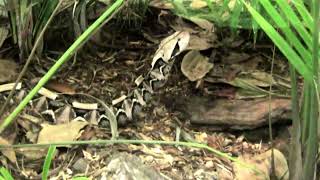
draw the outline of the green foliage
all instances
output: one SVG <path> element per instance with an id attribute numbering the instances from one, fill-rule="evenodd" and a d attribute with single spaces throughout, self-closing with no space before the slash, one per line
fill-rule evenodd
<path id="1" fill-rule="evenodd" d="M 9 10 L 10 21 L 13 40 L 14 43 L 18 44 L 20 52 L 20 58 L 24 58 L 28 56 L 31 49 L 35 40 L 48 20 L 53 11 L 57 4 L 58 4 L 59 0 L 52 0 L 48 1 L 44 0 L 25 1 L 13 0 L 7 0 L 6 4 Z"/>
<path id="2" fill-rule="evenodd" d="M 52 160 L 54 156 L 56 148 L 56 146 L 52 145 L 51 145 L 48 150 L 45 160 L 43 167 L 42 174 L 42 180 L 47 180 L 48 176 L 51 163 Z"/>
<path id="3" fill-rule="evenodd" d="M 243 5 L 241 1 L 235 0 L 220 0 L 216 1 L 210 0 L 205 0 L 207 4 L 203 7 L 199 8 L 192 7 L 192 0 L 168 0 L 173 4 L 174 8 L 174 12 L 180 16 L 187 18 L 194 17 L 205 19 L 210 21 L 215 22 L 216 25 L 224 27 L 238 28 L 253 29 L 257 29 L 257 25 Z M 265 14 L 259 7 L 258 0 L 251 0 L 252 4 L 258 9 L 261 14 Z"/>
<path id="4" fill-rule="evenodd" d="M 0 180 L 14 180 L 14 179 L 10 173 L 6 168 L 2 167 L 0 169 Z"/>
<path id="5" fill-rule="evenodd" d="M 89 180 L 89 178 L 85 177 L 76 177 L 72 178 L 72 180 Z"/>
<path id="6" fill-rule="evenodd" d="M 120 25 L 120 28 L 127 28 L 136 29 L 140 29 L 142 23 L 145 19 L 145 16 L 148 9 L 149 1 L 151 0 L 129 0 L 118 14 L 117 14 L 115 19 L 117 20 L 116 24 Z"/>
<path id="7" fill-rule="evenodd" d="M 285 14 L 295 13 L 289 5 L 281 4 L 282 8 L 287 10 L 280 15 L 277 10 L 270 2 L 265 0 L 261 1 L 261 5 L 266 9 L 269 15 L 272 19 L 284 33 L 284 35 L 280 34 L 272 25 L 268 20 L 267 20 L 249 4 L 243 1 L 251 14 L 256 21 L 264 31 L 271 39 L 279 49 L 286 57 L 289 61 L 304 78 L 311 83 L 313 81 L 311 68 L 312 62 L 311 54 L 312 54 L 310 47 L 312 46 L 310 38 L 311 36 L 302 25 L 302 28 L 298 22 L 290 20 L 291 26 L 286 19 Z M 297 30 L 305 41 L 300 41 L 297 34 L 293 30 Z M 280 4 L 284 0 L 277 0 L 276 2 Z M 307 47 L 304 46 L 305 43 Z"/>
<path id="8" fill-rule="evenodd" d="M 221 1 L 206 0 L 206 5 L 199 8 L 192 7 L 191 0 L 173 0 L 169 1 L 174 5 L 174 11 L 179 15 L 187 19 L 193 17 L 206 19 L 213 22 L 217 25 L 224 26 L 228 26 L 233 29 L 238 28 L 252 28 L 256 35 L 258 27 L 260 27 L 288 60 L 290 63 L 292 79 L 292 84 L 296 89 L 292 90 L 293 99 L 292 97 L 293 108 L 296 112 L 293 121 L 294 130 L 291 158 L 290 177 L 297 179 L 313 179 L 315 167 L 315 162 L 318 144 L 317 137 L 318 132 L 319 106 L 319 94 L 318 90 L 319 80 L 319 25 L 319 1 L 308 1 L 306 6 L 305 1 L 299 0 L 290 1 L 286 0 L 241 0 L 237 1 L 233 0 L 219 0 Z M 304 97 L 302 107 L 299 107 L 296 80 L 295 71 L 299 72 L 304 77 Z M 299 109 L 302 108 L 302 120 L 299 119 Z M 311 7 L 311 12 L 307 7 Z"/>
<path id="9" fill-rule="evenodd" d="M 309 11 L 305 6 L 303 0 L 298 0 L 290 2 L 283 0 L 275 0 L 278 10 L 270 0 L 259 0 L 260 4 L 267 12 L 269 19 L 263 16 L 247 2 L 245 0 L 241 0 L 245 5 L 252 16 L 264 31 L 288 60 L 295 70 L 291 69 L 291 75 L 293 88 L 292 91 L 292 102 L 293 114 L 293 133 L 290 157 L 290 179 L 314 179 L 317 174 L 315 173 L 318 148 L 318 142 L 317 137 L 318 133 L 319 105 L 319 94 L 318 90 L 319 80 L 319 28 L 318 24 L 319 20 L 319 2 L 314 0 L 314 12 L 313 18 Z M 299 118 L 298 95 L 297 91 L 296 78 L 294 72 L 296 70 L 303 76 L 304 80 L 303 102 L 302 107 L 302 122 Z M 276 24 L 280 31 L 279 33 L 273 26 L 272 23 Z M 300 126 L 302 123 L 302 129 Z"/>

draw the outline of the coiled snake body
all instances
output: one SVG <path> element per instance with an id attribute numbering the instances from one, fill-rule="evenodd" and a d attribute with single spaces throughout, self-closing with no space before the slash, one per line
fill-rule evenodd
<path id="1" fill-rule="evenodd" d="M 118 123 L 121 124 L 125 123 L 125 122 L 134 120 L 141 110 L 151 98 L 154 91 L 164 86 L 168 79 L 170 72 L 175 60 L 176 56 L 186 49 L 190 38 L 189 32 L 179 31 L 168 37 L 163 40 L 155 54 L 155 55 L 151 64 L 151 68 L 145 77 L 139 76 L 135 81 L 137 87 L 133 91 L 130 96 L 125 96 L 119 108 L 114 108 L 116 118 Z"/>
<path id="2" fill-rule="evenodd" d="M 114 134 L 118 124 L 122 125 L 128 122 L 136 120 L 143 109 L 151 99 L 154 91 L 164 86 L 167 81 L 172 67 L 176 57 L 187 48 L 189 42 L 190 36 L 188 32 L 182 31 L 178 31 L 166 38 L 160 43 L 159 47 L 154 56 L 151 65 L 151 69 L 147 72 L 145 76 L 140 75 L 135 81 L 136 87 L 128 95 L 124 95 L 119 98 L 112 101 L 111 105 L 91 96 L 86 94 L 81 94 L 94 99 L 100 103 L 105 110 L 105 114 L 99 117 L 98 123 L 100 123 L 100 120 L 104 118 L 109 120 L 113 136 L 114 137 L 118 135 Z M 38 105 L 34 102 L 34 107 Z"/>

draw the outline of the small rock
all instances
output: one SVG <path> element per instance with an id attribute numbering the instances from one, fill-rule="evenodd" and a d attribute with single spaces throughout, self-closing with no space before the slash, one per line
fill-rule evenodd
<path id="1" fill-rule="evenodd" d="M 88 164 L 87 160 L 83 159 L 85 158 L 81 158 L 77 160 L 73 165 L 73 169 L 80 172 L 80 173 L 84 173 L 86 170 L 88 166 Z"/>
<path id="2" fill-rule="evenodd" d="M 109 160 L 109 162 L 106 167 L 107 170 L 105 175 L 107 179 L 127 179 L 156 180 L 160 180 L 164 179 L 157 171 L 150 167 L 144 164 L 141 160 L 141 159 L 136 156 L 125 153 L 120 153 L 112 156 Z"/>

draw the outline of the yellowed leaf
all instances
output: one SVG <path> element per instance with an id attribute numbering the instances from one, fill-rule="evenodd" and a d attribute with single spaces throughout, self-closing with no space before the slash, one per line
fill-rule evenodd
<path id="1" fill-rule="evenodd" d="M 241 156 L 240 160 L 257 168 L 255 169 L 261 172 L 261 173 L 254 172 L 254 171 L 236 163 L 234 163 L 234 165 L 235 179 L 240 180 L 245 180 L 252 179 L 261 180 L 270 179 L 271 159 L 272 158 L 271 154 L 271 150 L 256 156 Z M 282 153 L 278 150 L 274 149 L 275 174 L 278 179 L 288 180 L 289 179 L 288 166 L 286 159 Z"/>
<path id="2" fill-rule="evenodd" d="M 44 143 L 52 143 L 66 141 L 74 141 L 79 135 L 79 131 L 83 128 L 88 124 L 87 122 L 79 121 L 71 121 L 70 123 L 54 125 L 51 125 L 45 124 L 39 134 L 38 140 L 37 144 Z"/>
<path id="3" fill-rule="evenodd" d="M 190 5 L 191 8 L 196 9 L 200 9 L 206 7 L 207 7 L 207 2 L 202 0 L 193 0 Z"/>
<path id="4" fill-rule="evenodd" d="M 15 151 L 11 148 L 6 148 L 8 149 L 1 149 L 1 153 L 11 161 L 9 162 L 11 162 L 15 164 L 17 160 L 16 157 Z M 0 145 L 11 145 L 7 140 L 1 137 L 0 138 Z"/>

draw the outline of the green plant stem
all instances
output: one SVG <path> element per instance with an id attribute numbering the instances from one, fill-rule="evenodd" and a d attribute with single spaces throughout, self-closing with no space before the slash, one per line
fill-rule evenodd
<path id="1" fill-rule="evenodd" d="M 52 159 L 53 159 L 55 153 L 56 147 L 57 146 L 51 145 L 48 150 L 45 161 L 43 166 L 42 175 L 42 180 L 47 180 L 48 178 L 49 171 Z"/>
<path id="2" fill-rule="evenodd" d="M 302 164 L 301 143 L 301 136 L 302 132 L 300 123 L 299 108 L 298 92 L 297 77 L 296 72 L 292 64 L 290 63 L 289 62 L 290 67 L 289 68 L 290 72 L 291 86 L 291 97 L 292 119 L 292 138 L 290 143 L 289 162 L 289 175 L 291 180 L 301 180 L 302 178 Z"/>
<path id="3" fill-rule="evenodd" d="M 26 72 L 31 61 L 32 60 L 39 45 L 47 28 L 51 22 L 53 18 L 59 9 L 60 5 L 62 4 L 62 0 L 59 2 L 54 10 L 43 28 L 40 33 L 36 40 L 29 56 L 26 62 L 18 76 L 18 77 L 15 82 L 14 86 L 10 92 L 7 99 L 6 100 L 2 106 L 0 110 L 0 117 L 2 117 L 6 109 L 8 104 L 12 98 L 18 84 L 19 83 Z"/>
<path id="4" fill-rule="evenodd" d="M 276 177 L 275 172 L 275 168 L 274 151 L 274 145 L 272 129 L 272 112 L 271 108 L 272 94 L 271 95 L 272 89 L 272 82 L 273 84 L 272 80 L 270 83 L 269 92 L 269 106 L 268 104 L 269 112 L 268 120 L 269 134 L 269 139 L 271 143 L 271 170 L 270 177 Z M 275 46 L 273 46 L 272 55 L 271 68 L 270 72 L 271 78 L 273 75 L 274 62 L 275 56 Z"/>
<path id="5" fill-rule="evenodd" d="M 316 173 L 316 169 L 317 163 L 316 163 L 318 148 L 318 137 L 317 139 L 318 131 L 319 109 L 319 102 L 317 98 L 318 94 L 317 87 L 319 83 L 319 46 L 319 10 L 320 4 L 318 0 L 312 1 L 314 7 L 313 12 L 314 23 L 313 34 L 313 47 L 312 51 L 313 57 L 313 71 L 314 83 L 312 84 L 310 89 L 311 93 L 310 93 L 312 98 L 310 99 L 311 103 L 310 111 L 311 117 L 309 120 L 310 122 L 309 132 L 307 143 L 305 161 L 304 168 L 303 166 L 304 179 L 315 179 Z"/>
<path id="6" fill-rule="evenodd" d="M 103 145 L 124 144 L 147 144 L 152 145 L 156 144 L 161 145 L 169 145 L 190 147 L 202 149 L 205 149 L 223 158 L 229 159 L 230 160 L 257 173 L 261 174 L 262 173 L 258 169 L 251 165 L 243 162 L 239 160 L 236 158 L 230 156 L 226 153 L 224 153 L 212 148 L 205 144 L 190 142 L 184 142 L 168 141 L 164 141 L 136 140 L 132 140 L 121 139 L 117 140 L 101 140 L 77 141 L 73 141 L 57 142 L 53 143 L 33 144 L 28 144 L 6 145 L 0 145 L 0 149 L 15 148 L 20 148 L 41 147 L 46 147 L 50 146 L 63 147 L 73 145 L 97 145 L 101 144 Z"/>
<path id="7" fill-rule="evenodd" d="M 124 0 L 118 0 L 110 6 L 92 25 L 88 27 L 88 28 L 68 49 L 59 59 L 39 81 L 37 84 L 28 94 L 14 110 L 4 121 L 0 126 L 0 133 L 7 127 L 24 108 L 29 102 L 46 83 L 54 74 L 60 67 L 63 64 L 72 57 L 72 56 L 88 39 L 104 22 L 105 20 L 123 4 Z"/>

